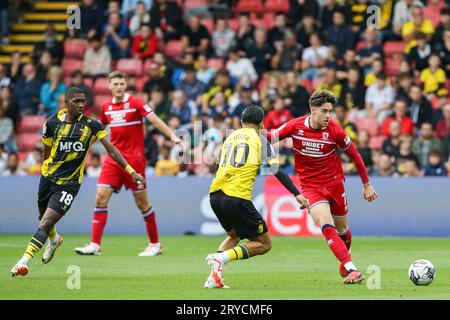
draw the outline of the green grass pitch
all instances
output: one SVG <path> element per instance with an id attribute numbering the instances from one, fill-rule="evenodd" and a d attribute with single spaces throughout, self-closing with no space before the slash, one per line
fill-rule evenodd
<path id="1" fill-rule="evenodd" d="M 202 287 L 209 272 L 205 259 L 206 254 L 215 251 L 222 238 L 193 236 L 162 237 L 165 253 L 156 257 L 137 257 L 138 253 L 146 246 L 145 236 L 105 236 L 102 256 L 79 256 L 74 253 L 73 248 L 88 241 L 88 236 L 65 235 L 63 247 L 59 248 L 53 261 L 47 265 L 41 264 L 41 253 L 30 263 L 30 272 L 26 277 L 12 278 L 9 271 L 21 255 L 29 239 L 29 235 L 0 235 L 0 299 L 202 299 L 434 299 L 450 299 L 450 238 L 371 238 L 355 237 L 353 241 L 353 257 L 355 262 L 368 278 L 367 268 L 371 265 L 379 265 L 381 272 L 381 289 L 371 289 L 366 286 L 371 280 L 361 285 L 344 286 L 338 272 L 338 263 L 327 247 L 324 239 L 273 237 L 273 250 L 265 255 L 247 260 L 229 263 L 223 276 L 230 289 L 208 290 Z M 419 287 L 412 284 L 407 275 L 409 264 L 420 257 L 432 261 L 436 267 L 437 277 L 429 287 Z M 81 289 L 67 289 L 67 280 L 72 275 L 66 272 L 71 265 L 79 266 Z"/>

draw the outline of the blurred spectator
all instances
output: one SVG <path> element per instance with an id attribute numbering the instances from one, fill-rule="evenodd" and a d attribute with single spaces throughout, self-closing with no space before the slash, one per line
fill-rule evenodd
<path id="1" fill-rule="evenodd" d="M 0 27 L 0 34 L 1 44 L 5 45 L 9 44 L 9 5 L 10 5 L 9 1 L 1 1 L 0 4 L 0 18 L 1 22 Z"/>
<path id="2" fill-rule="evenodd" d="M 378 158 L 378 160 L 374 168 L 371 173 L 372 176 L 389 177 L 393 175 L 395 171 L 390 156 L 386 154 L 381 154 Z"/>
<path id="3" fill-rule="evenodd" d="M 158 37 L 163 39 L 166 41 L 178 39 L 180 38 L 183 25 L 182 11 L 177 3 L 173 1 L 163 0 L 154 0 L 153 4 L 150 11 L 150 23 L 152 28 L 156 33 Z"/>
<path id="4" fill-rule="evenodd" d="M 379 42 L 378 33 L 377 29 L 371 29 L 367 28 L 364 33 L 364 40 L 366 43 L 362 48 L 361 47 L 357 53 L 359 60 L 359 64 L 362 68 L 366 68 L 371 66 L 372 62 L 376 59 L 382 58 L 383 54 L 382 48 Z"/>
<path id="5" fill-rule="evenodd" d="M 195 15 L 190 15 L 188 23 L 184 28 L 182 34 L 181 40 L 183 45 L 183 50 L 186 52 L 194 52 L 208 54 L 209 56 L 210 42 L 211 37 L 209 33 L 205 26 L 200 23 L 200 18 Z"/>
<path id="6" fill-rule="evenodd" d="M 17 105 L 12 96 L 12 89 L 9 87 L 2 87 L 4 88 L 0 88 L 0 108 L 3 108 L 6 117 L 12 120 L 14 127 L 17 122 L 18 118 L 18 110 Z"/>
<path id="7" fill-rule="evenodd" d="M 275 20 L 274 25 L 269 31 L 267 35 L 267 39 L 269 43 L 273 43 L 275 47 L 280 46 L 281 46 L 283 41 L 284 41 L 284 34 L 287 27 L 287 23 L 285 14 L 281 12 L 277 12 L 275 16 Z"/>
<path id="8" fill-rule="evenodd" d="M 26 172 L 19 168 L 19 161 L 18 154 L 14 152 L 10 152 L 8 155 L 6 167 L 4 171 L 2 172 L 2 176 L 25 176 Z"/>
<path id="9" fill-rule="evenodd" d="M 427 5 L 424 9 L 424 17 L 429 20 L 433 23 L 434 27 L 436 27 L 439 25 L 441 12 L 442 9 L 448 7 L 444 0 L 428 0 L 428 4 Z"/>
<path id="10" fill-rule="evenodd" d="M 443 118 L 437 121 L 436 126 L 436 135 L 439 139 L 443 139 L 448 135 L 450 135 L 450 103 L 447 103 L 447 104 L 443 106 L 442 111 Z"/>
<path id="11" fill-rule="evenodd" d="M 208 115 L 209 121 L 215 121 L 212 119 L 218 119 L 220 118 L 225 119 L 229 117 L 229 106 L 225 98 L 223 93 L 220 91 L 215 94 L 214 99 L 214 104 L 212 104 L 209 110 Z M 211 125 L 208 126 L 211 127 Z"/>
<path id="12" fill-rule="evenodd" d="M 354 66 L 349 68 L 347 72 L 347 80 L 344 84 L 342 89 L 341 98 L 341 103 L 351 112 L 358 111 L 364 109 L 365 103 L 365 90 L 364 86 L 360 77 L 360 72 L 358 68 Z"/>
<path id="13" fill-rule="evenodd" d="M 15 150 L 16 148 L 15 142 L 14 139 L 14 125 L 11 119 L 5 116 L 6 111 L 1 102 L 1 97 L 0 99 L 0 144 L 4 146 L 9 150 Z"/>
<path id="14" fill-rule="evenodd" d="M 158 159 L 158 145 L 155 139 L 154 135 L 150 130 L 151 126 L 147 126 L 147 133 L 145 136 L 144 146 L 145 148 L 144 150 L 147 163 L 147 166 L 150 167 L 154 168 Z"/>
<path id="15" fill-rule="evenodd" d="M 411 10 L 411 14 L 412 18 L 411 20 L 404 23 L 401 29 L 401 34 L 403 39 L 407 44 L 406 48 L 406 52 L 409 52 L 411 48 L 416 45 L 415 37 L 416 33 L 420 32 L 426 35 L 428 41 L 431 40 L 432 35 L 435 31 L 434 27 L 431 21 L 424 18 L 423 6 L 418 5 L 414 5 Z"/>
<path id="16" fill-rule="evenodd" d="M 17 103 L 19 116 L 22 116 L 30 114 L 36 114 L 38 110 L 39 97 L 41 85 L 42 84 L 36 77 L 36 69 L 33 64 L 26 64 L 23 69 L 22 76 L 19 77 L 14 88 L 14 93 L 13 98 Z"/>
<path id="17" fill-rule="evenodd" d="M 196 62 L 197 66 L 197 71 L 196 76 L 198 80 L 205 84 L 209 84 L 212 79 L 214 78 L 215 74 L 214 70 L 208 66 L 208 59 L 206 55 L 202 54 L 201 53 L 198 57 Z"/>
<path id="18" fill-rule="evenodd" d="M 166 94 L 174 89 L 171 80 L 171 76 L 168 72 L 167 66 L 161 66 L 154 61 L 147 65 L 147 73 L 148 79 L 144 86 L 144 92 L 149 95 L 155 85 L 158 85 L 163 91 Z"/>
<path id="19" fill-rule="evenodd" d="M 121 10 L 122 15 L 128 17 L 132 17 L 130 21 L 129 28 L 132 35 L 137 35 L 140 30 L 142 25 L 150 23 L 150 17 L 148 9 L 143 1 L 129 0 L 125 0 L 122 4 L 122 12 Z M 150 3 L 150 7 L 153 0 L 147 0 L 146 2 Z M 131 6 L 131 2 L 135 2 L 136 4 L 135 6 Z"/>
<path id="20" fill-rule="evenodd" d="M 269 130 L 278 128 L 285 123 L 292 119 L 292 115 L 289 109 L 285 107 L 284 101 L 280 96 L 274 100 L 273 105 L 273 109 L 268 112 L 264 120 L 264 125 L 265 129 Z"/>
<path id="21" fill-rule="evenodd" d="M 156 85 L 152 87 L 152 89 L 150 95 L 149 103 L 153 109 L 157 116 L 158 115 L 165 123 L 169 119 L 171 103 L 161 88 L 157 85 Z"/>
<path id="22" fill-rule="evenodd" d="M 388 138 L 383 141 L 382 147 L 382 151 L 390 156 L 394 156 L 399 153 L 399 148 L 401 140 L 401 127 L 400 123 L 396 121 L 392 121 L 389 125 L 389 134 Z"/>
<path id="23" fill-rule="evenodd" d="M 302 19 L 299 23 L 296 24 L 295 28 L 295 32 L 297 40 L 298 43 L 302 45 L 303 48 L 307 48 L 307 47 L 311 46 L 310 39 L 311 34 L 316 33 L 320 31 L 320 28 L 316 20 L 315 16 L 314 16 L 309 13 L 305 13 Z"/>
<path id="24" fill-rule="evenodd" d="M 302 56 L 301 69 L 303 70 L 301 75 L 302 79 L 314 80 L 322 75 L 321 70 L 324 66 L 326 62 L 329 57 L 329 48 L 323 45 L 322 38 L 319 33 L 312 33 L 310 36 L 310 46 L 303 50 Z"/>
<path id="25" fill-rule="evenodd" d="M 446 30 L 450 30 L 450 8 L 447 7 L 440 10 L 440 21 L 437 27 L 436 28 L 434 35 L 433 33 L 432 42 L 434 47 L 438 48 L 442 46 L 445 39 L 444 38 L 444 34 Z"/>
<path id="26" fill-rule="evenodd" d="M 184 70 L 185 71 L 184 75 L 184 79 L 179 82 L 177 89 L 181 90 L 185 94 L 187 101 L 191 101 L 198 105 L 201 103 L 201 96 L 206 90 L 206 85 L 200 81 L 196 77 L 196 73 L 194 67 L 191 65 L 187 65 Z"/>
<path id="27" fill-rule="evenodd" d="M 357 0 L 351 4 L 350 10 L 352 19 L 351 22 L 351 28 L 353 32 L 357 35 L 364 29 L 366 28 L 369 15 L 367 11 L 369 5 L 369 1 L 367 0 Z"/>
<path id="28" fill-rule="evenodd" d="M 424 168 L 424 175 L 427 176 L 436 176 L 447 177 L 448 172 L 443 160 L 443 155 L 441 151 L 435 150 L 431 150 L 428 155 L 428 159 L 427 164 Z"/>
<path id="29" fill-rule="evenodd" d="M 423 6 L 422 2 L 418 0 L 400 0 L 395 3 L 393 19 L 393 24 L 394 32 L 398 35 L 400 35 L 402 30 L 402 26 L 406 23 L 412 19 L 411 11 L 414 6 Z"/>
<path id="30" fill-rule="evenodd" d="M 428 43 L 426 35 L 422 33 L 418 33 L 415 38 L 418 46 L 413 47 L 407 56 L 408 62 L 413 65 L 416 70 L 421 71 L 428 67 L 428 58 L 431 53 L 431 45 Z"/>
<path id="31" fill-rule="evenodd" d="M 63 43 L 57 39 L 57 32 L 53 24 L 49 24 L 44 34 L 44 40 L 36 44 L 34 50 L 36 53 L 38 55 L 44 51 L 48 51 L 52 56 L 53 60 L 56 64 L 60 64 L 62 60 L 64 54 L 63 47 Z"/>
<path id="32" fill-rule="evenodd" d="M 358 130 L 355 124 L 351 122 L 348 118 L 348 114 L 345 107 L 342 105 L 336 105 L 334 109 L 335 114 L 336 118 L 340 125 L 345 131 L 350 138 L 355 142 L 357 141 L 358 134 Z"/>
<path id="33" fill-rule="evenodd" d="M 412 119 L 414 123 L 416 128 L 420 128 L 423 122 L 432 122 L 432 108 L 430 102 L 423 95 L 423 93 L 420 87 L 416 85 L 412 85 L 409 92 L 409 109 L 408 107 L 409 114 Z"/>
<path id="34" fill-rule="evenodd" d="M 155 176 L 175 175 L 178 173 L 179 169 L 179 164 L 174 161 L 170 159 L 170 149 L 166 147 L 162 147 L 161 153 L 162 159 L 161 159 L 156 162 L 155 169 Z"/>
<path id="35" fill-rule="evenodd" d="M 428 155 L 431 150 L 435 150 L 442 151 L 442 142 L 437 138 L 434 135 L 432 124 L 425 122 L 421 126 L 420 134 L 417 139 L 413 141 L 412 148 L 413 153 L 416 155 L 419 160 L 421 167 L 427 165 Z"/>
<path id="36" fill-rule="evenodd" d="M 417 157 L 412 151 L 412 141 L 413 141 L 412 137 L 406 136 L 402 136 L 400 142 L 399 149 L 397 154 L 395 154 L 396 164 L 396 171 L 400 173 L 401 174 L 405 171 L 404 164 L 407 160 L 410 160 L 415 162 L 417 167 L 420 167 L 420 163 Z"/>
<path id="37" fill-rule="evenodd" d="M 5 146 L 1 144 L 0 145 L 0 175 L 2 174 L 5 169 L 7 165 L 7 159 L 8 155 L 6 151 L 5 150 Z"/>
<path id="38" fill-rule="evenodd" d="M 345 3 L 346 2 L 334 0 L 324 0 L 323 6 L 320 15 L 320 22 L 324 30 L 332 26 L 333 22 L 333 16 L 334 12 L 338 11 L 343 13 L 344 15 L 348 16 L 349 14 L 349 10 Z"/>
<path id="39" fill-rule="evenodd" d="M 444 71 L 440 66 L 440 58 L 438 54 L 431 54 L 428 59 L 428 63 L 429 67 L 422 70 L 420 74 L 420 80 L 422 84 L 424 89 L 424 93 L 428 94 L 432 94 L 437 93 L 437 91 L 445 86 L 446 79 L 446 75 Z"/>
<path id="40" fill-rule="evenodd" d="M 141 59 L 145 59 L 150 58 L 156 53 L 158 44 L 158 40 L 156 36 L 148 24 L 142 24 L 140 30 L 140 34 L 133 36 L 132 42 L 131 55 L 136 58 Z"/>
<path id="41" fill-rule="evenodd" d="M 60 67 L 56 66 L 52 66 L 48 72 L 47 80 L 49 80 L 45 83 L 43 85 L 40 92 L 40 99 L 42 106 L 39 110 L 48 117 L 56 113 L 58 108 L 58 96 L 66 91 L 67 87 L 62 81 L 62 71 Z"/>
<path id="42" fill-rule="evenodd" d="M 251 83 L 245 83 L 241 85 L 240 86 L 240 98 L 241 102 L 237 105 L 233 111 L 232 118 L 233 124 L 233 128 L 236 129 L 240 128 L 240 121 L 241 115 L 245 108 L 257 102 L 252 98 L 253 88 L 253 87 Z"/>
<path id="43" fill-rule="evenodd" d="M 86 168 L 87 176 L 90 177 L 99 177 L 102 167 L 101 159 L 100 154 L 96 153 L 93 153 L 90 160 L 90 165 Z"/>
<path id="44" fill-rule="evenodd" d="M 309 112 L 309 94 L 305 87 L 299 82 L 298 73 L 294 71 L 289 71 L 285 73 L 286 79 L 286 92 L 284 100 L 285 105 L 291 112 L 293 117 L 299 117 Z"/>
<path id="45" fill-rule="evenodd" d="M 208 113 L 209 107 L 215 104 L 214 97 L 217 92 L 221 91 L 224 95 L 227 101 L 231 97 L 233 93 L 233 89 L 231 85 L 229 73 L 226 69 L 222 69 L 217 72 L 216 77 L 214 82 L 207 90 L 202 96 L 202 109 L 204 113 Z"/>
<path id="46" fill-rule="evenodd" d="M 236 45 L 235 32 L 229 28 L 227 19 L 223 18 L 218 18 L 216 22 L 216 26 L 214 31 L 212 34 L 212 44 L 214 51 L 216 57 L 221 58 L 226 58 L 228 53 L 230 49 Z"/>
<path id="47" fill-rule="evenodd" d="M 358 145 L 357 149 L 361 156 L 363 160 L 365 165 L 368 169 L 370 172 L 373 165 L 372 156 L 372 150 L 369 146 L 370 136 L 370 132 L 364 129 L 358 132 L 357 145 Z"/>
<path id="48" fill-rule="evenodd" d="M 411 74 L 407 73 L 401 73 L 398 75 L 397 82 L 396 99 L 401 99 L 407 101 L 409 100 L 409 93 L 411 88 L 413 84 L 413 80 L 414 80 Z"/>
<path id="49" fill-rule="evenodd" d="M 85 94 L 87 98 L 87 104 L 91 109 L 94 108 L 94 98 L 91 89 L 84 82 L 84 77 L 82 72 L 77 70 L 71 73 L 70 87 L 76 87 L 81 89 Z"/>
<path id="50" fill-rule="evenodd" d="M 49 71 L 53 64 L 53 59 L 51 55 L 48 51 L 45 51 L 40 54 L 39 59 L 37 65 L 36 73 L 36 77 L 39 81 L 43 83 L 47 80 L 48 71 Z"/>
<path id="51" fill-rule="evenodd" d="M 255 27 L 250 23 L 249 13 L 241 13 L 239 17 L 239 23 L 238 28 L 236 34 L 236 45 L 240 56 L 244 56 L 248 51 L 254 42 L 254 33 Z"/>
<path id="52" fill-rule="evenodd" d="M 33 175 L 40 175 L 41 173 L 41 168 L 43 163 L 43 159 L 44 147 L 43 143 L 39 141 L 40 142 L 37 142 L 34 148 L 28 155 L 26 159 L 24 164 L 24 168 L 27 172 L 28 174 Z"/>
<path id="53" fill-rule="evenodd" d="M 365 110 L 370 117 L 375 117 L 378 121 L 379 124 L 381 124 L 386 116 L 389 114 L 392 103 L 394 102 L 395 92 L 392 86 L 388 85 L 386 79 L 386 75 L 382 73 L 377 75 L 377 82 L 369 86 L 366 92 L 365 103 L 366 103 Z"/>
<path id="54" fill-rule="evenodd" d="M 318 16 L 320 8 L 317 0 L 290 0 L 289 19 L 295 24 L 301 21 L 305 16 L 316 17 Z"/>
<path id="55" fill-rule="evenodd" d="M 130 26 L 130 30 L 133 19 L 132 17 L 134 17 L 140 14 L 142 7 L 145 11 L 149 11 L 152 7 L 154 0 L 123 0 L 122 3 L 120 11 L 121 15 L 126 19 L 131 19 Z M 148 21 L 141 21 L 144 23 L 148 23 L 150 19 L 148 17 Z M 140 29 L 138 27 L 136 30 Z"/>
<path id="56" fill-rule="evenodd" d="M 130 33 L 128 27 L 124 24 L 121 21 L 120 15 L 117 13 L 112 13 L 109 17 L 108 22 L 103 29 L 103 42 L 108 46 L 113 60 L 117 60 L 123 58 L 129 58 Z"/>
<path id="57" fill-rule="evenodd" d="M 296 70 L 300 70 L 300 64 L 302 55 L 301 53 L 302 49 L 300 45 L 296 42 L 296 38 L 292 30 L 286 29 L 284 33 L 284 41 L 279 42 L 275 42 L 275 47 L 276 49 L 275 54 L 272 58 L 271 64 L 273 69 L 283 71 Z"/>
<path id="58" fill-rule="evenodd" d="M 69 37 L 73 37 L 85 39 L 92 37 L 101 32 L 102 25 L 103 21 L 103 14 L 101 9 L 95 2 L 95 0 L 81 0 L 80 11 L 81 29 L 68 29 Z"/>
<path id="59" fill-rule="evenodd" d="M 191 122 L 191 118 L 193 114 L 197 114 L 193 112 L 187 102 L 184 93 L 180 90 L 176 90 L 172 95 L 172 104 L 170 110 L 170 114 L 176 116 L 180 119 L 180 123 L 181 127 L 189 128 Z"/>
<path id="60" fill-rule="evenodd" d="M 402 177 L 417 177 L 421 175 L 420 172 L 420 170 L 415 161 L 411 160 L 407 159 L 409 160 L 405 160 L 399 168 L 398 172 L 400 173 Z"/>
<path id="61" fill-rule="evenodd" d="M 125 17 L 121 15 L 120 10 L 120 4 L 118 0 L 109 0 L 107 3 L 107 8 L 104 12 L 104 16 L 103 21 L 107 22 L 108 21 L 111 14 L 118 14 L 122 20 L 123 19 L 125 23 Z"/>
<path id="62" fill-rule="evenodd" d="M 7 76 L 6 71 L 6 69 L 4 65 L 0 63 L 0 88 L 7 87 L 8 87 L 12 84 L 11 79 Z"/>
<path id="63" fill-rule="evenodd" d="M 326 90 L 331 92 L 337 100 L 341 104 L 342 84 L 338 81 L 336 73 L 337 73 L 335 67 L 332 65 L 327 65 L 325 69 L 325 75 L 322 82 L 321 82 L 317 85 L 316 90 Z"/>
<path id="64" fill-rule="evenodd" d="M 382 58 L 374 58 L 370 67 L 371 68 L 366 67 L 365 70 L 366 73 L 364 79 L 364 84 L 367 88 L 368 87 L 373 84 L 376 83 L 377 79 L 377 75 L 383 73 L 383 63 L 381 59 Z"/>
<path id="65" fill-rule="evenodd" d="M 11 63 L 9 64 L 8 71 L 7 73 L 12 82 L 15 83 L 20 75 L 22 74 L 23 66 L 22 59 L 22 55 L 20 51 L 16 51 L 12 53 L 11 58 Z"/>
<path id="66" fill-rule="evenodd" d="M 340 57 L 344 54 L 346 50 L 353 49 L 354 45 L 354 35 L 350 27 L 345 24 L 345 17 L 344 13 L 336 10 L 333 14 L 333 26 L 331 26 L 326 29 L 327 37 L 327 46 L 334 46 L 337 51 L 338 57 Z"/>
<path id="67" fill-rule="evenodd" d="M 444 69 L 447 78 L 450 78 L 450 27 L 449 25 L 449 29 L 444 31 L 442 36 L 444 40 L 443 43 L 438 46 L 439 48 L 440 46 L 439 52 L 442 62 L 442 66 Z"/>
<path id="68" fill-rule="evenodd" d="M 391 136 L 391 122 L 398 122 L 401 128 L 400 133 L 401 135 L 412 136 L 414 133 L 414 124 L 411 118 L 407 114 L 407 103 L 403 100 L 397 99 L 394 103 L 394 114 L 384 120 L 381 126 L 380 133 L 385 136 Z"/>
<path id="69" fill-rule="evenodd" d="M 229 52 L 229 59 L 226 65 L 226 68 L 234 79 L 238 79 L 244 74 L 248 74 L 253 82 L 258 81 L 258 76 L 254 67 L 250 59 L 243 57 L 239 56 L 237 51 L 233 47 Z"/>
<path id="70" fill-rule="evenodd" d="M 259 77 L 261 77 L 263 73 L 269 71 L 271 68 L 270 62 L 272 57 L 275 53 L 275 50 L 271 43 L 267 41 L 266 31 L 262 29 L 256 29 L 254 33 L 254 43 L 250 47 L 247 52 L 247 57 L 252 61 L 256 71 L 257 71 Z"/>
<path id="71" fill-rule="evenodd" d="M 86 75 L 94 77 L 94 78 L 107 76 L 111 71 L 111 54 L 108 47 L 106 45 L 102 45 L 102 41 L 100 36 L 94 36 L 89 39 L 89 45 L 83 59 L 83 73 Z"/>

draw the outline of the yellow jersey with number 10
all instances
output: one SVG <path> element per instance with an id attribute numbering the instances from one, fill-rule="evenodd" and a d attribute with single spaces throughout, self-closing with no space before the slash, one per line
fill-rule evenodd
<path id="1" fill-rule="evenodd" d="M 218 170 L 210 188 L 210 193 L 221 190 L 227 195 L 248 200 L 252 200 L 253 185 L 259 168 L 262 163 L 266 163 L 271 165 L 277 162 L 271 145 L 263 138 L 258 133 L 254 128 L 243 128 L 233 132 L 225 141 L 222 147 Z"/>

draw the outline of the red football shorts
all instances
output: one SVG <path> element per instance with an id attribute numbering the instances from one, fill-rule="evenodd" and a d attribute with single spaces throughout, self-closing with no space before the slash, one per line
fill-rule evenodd
<path id="1" fill-rule="evenodd" d="M 339 183 L 334 185 L 329 186 L 307 187 L 302 187 L 302 192 L 304 196 L 308 199 L 311 207 L 317 204 L 325 202 L 329 203 L 331 210 L 331 214 L 335 216 L 344 216 L 348 214 L 348 209 L 347 200 L 343 183 Z"/>
<path id="2" fill-rule="evenodd" d="M 146 190 L 146 186 L 144 186 L 144 189 L 138 189 L 138 187 L 133 181 L 130 174 L 123 169 L 118 163 L 111 159 L 112 158 L 107 157 L 103 165 L 98 181 L 97 186 L 113 187 L 118 192 L 122 186 L 135 192 Z M 127 159 L 128 163 L 134 168 L 134 170 L 145 178 L 145 171 L 146 163 L 144 159 L 140 160 Z"/>

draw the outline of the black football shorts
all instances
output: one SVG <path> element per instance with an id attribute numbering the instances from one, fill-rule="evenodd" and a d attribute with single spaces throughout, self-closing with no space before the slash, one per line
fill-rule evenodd
<path id="1" fill-rule="evenodd" d="M 40 210 L 44 210 L 50 208 L 54 210 L 63 215 L 69 210 L 80 188 L 80 184 L 73 184 L 59 185 L 50 180 L 43 176 L 41 176 L 38 193 L 38 206 Z"/>

